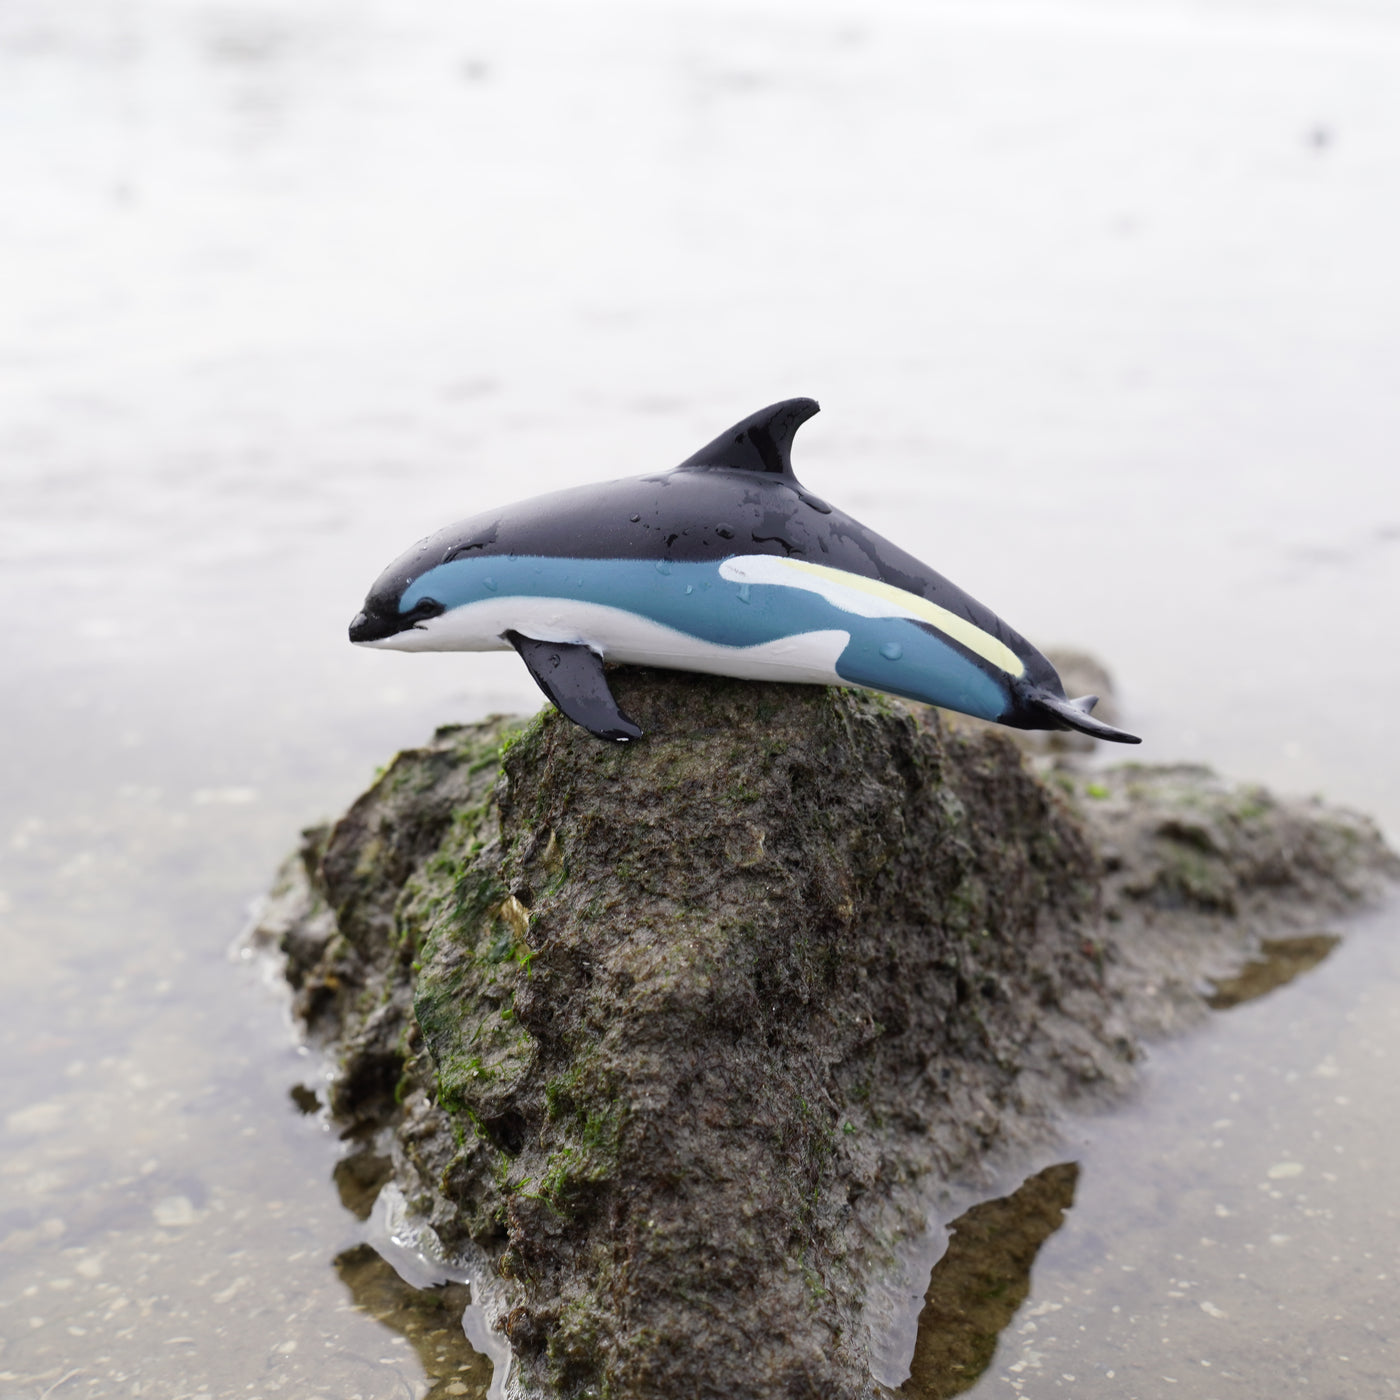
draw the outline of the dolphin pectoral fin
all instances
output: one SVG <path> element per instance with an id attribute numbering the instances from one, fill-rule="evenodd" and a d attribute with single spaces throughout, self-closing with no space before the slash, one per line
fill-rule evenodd
<path id="1" fill-rule="evenodd" d="M 568 718 L 598 738 L 620 743 L 642 738 L 643 731 L 621 712 L 608 686 L 601 657 L 585 645 L 537 641 L 513 630 L 503 634 L 524 661 L 533 678 L 548 699 Z"/>
<path id="2" fill-rule="evenodd" d="M 1039 690 L 1032 699 L 1032 708 L 1040 710 L 1049 722 L 1046 727 L 1076 730 L 1095 738 L 1113 742 L 1138 744 L 1142 740 L 1092 717 L 1091 712 L 1099 697 L 1091 695 L 1070 700 Z"/>

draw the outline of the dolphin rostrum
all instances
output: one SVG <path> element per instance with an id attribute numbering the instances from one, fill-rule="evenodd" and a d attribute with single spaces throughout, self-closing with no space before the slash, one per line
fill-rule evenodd
<path id="1" fill-rule="evenodd" d="M 803 488 L 792 471 L 789 452 L 797 428 L 819 410 L 816 401 L 800 397 L 769 406 L 738 423 L 671 471 L 558 491 L 451 525 L 422 541 L 385 569 L 348 630 L 354 644 L 404 650 L 516 650 L 547 697 L 567 716 L 600 738 L 626 743 L 643 733 L 618 707 L 608 687 L 604 662 L 639 664 L 744 678 L 868 687 L 1024 729 L 1071 729 L 1118 743 L 1140 740 L 1091 717 L 1095 696 L 1069 700 L 1051 662 L 996 615 L 925 565 Z"/>

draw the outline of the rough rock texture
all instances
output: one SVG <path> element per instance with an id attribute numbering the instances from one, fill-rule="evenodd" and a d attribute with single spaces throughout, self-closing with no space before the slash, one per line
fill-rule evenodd
<path id="1" fill-rule="evenodd" d="M 1141 1035 L 1159 1035 L 1199 1019 L 1211 997 L 1202 980 L 1219 984 L 1241 972 L 1241 950 L 1272 954 L 1275 967 L 1311 944 L 1315 950 L 1303 965 L 1318 963 L 1336 942 L 1321 933 L 1328 921 L 1375 896 L 1378 878 L 1395 875 L 1397 864 L 1368 820 L 1327 806 L 1317 799 L 1284 801 L 1257 786 L 1229 784 L 1205 768 L 1127 766 L 1068 780 L 1077 808 L 1103 867 L 1103 916 L 1114 959 L 1105 982 L 1111 994 L 1132 997 L 1136 988 L 1151 989 L 1149 996 L 1133 999 L 1133 1022 Z"/>
<path id="2" fill-rule="evenodd" d="M 329 1110 L 350 1135 L 391 1156 L 395 1178 L 450 1251 L 471 1241 L 493 1259 L 511 1297 L 499 1317 L 515 1349 L 517 1393 L 577 1397 L 863 1397 L 886 1393 L 869 1373 L 875 1289 L 937 1204 L 967 1198 L 991 1159 L 1028 1154 L 1066 1104 L 1128 1084 L 1139 1037 L 1205 1014 L 1203 976 L 1232 974 L 1263 933 L 1313 927 L 1367 895 L 1394 863 L 1365 821 L 1229 788 L 1195 769 L 1038 776 L 1012 741 L 863 693 L 623 670 L 612 678 L 621 704 L 649 733 L 635 746 L 602 745 L 555 714 L 441 730 L 428 747 L 399 755 L 371 789 L 288 865 L 260 928 L 285 950 L 299 1017 L 340 1057 Z"/>

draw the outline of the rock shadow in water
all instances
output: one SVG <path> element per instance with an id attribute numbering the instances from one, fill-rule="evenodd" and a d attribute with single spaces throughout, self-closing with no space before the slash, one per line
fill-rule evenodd
<path id="1" fill-rule="evenodd" d="M 339 1254 L 333 1261 L 337 1274 L 350 1293 L 355 1306 L 410 1342 L 427 1376 L 430 1388 L 423 1392 L 413 1391 L 414 1400 L 484 1399 L 488 1393 L 493 1374 L 492 1362 L 469 1345 L 460 1321 L 470 1301 L 470 1289 L 464 1284 L 452 1283 L 425 1289 L 411 1287 L 369 1244 L 361 1243 Z M 401 1373 L 385 1373 L 381 1362 L 380 1369 L 385 1385 L 371 1394 L 397 1397 L 404 1393 Z"/>
<path id="2" fill-rule="evenodd" d="M 1000 1335 L 1029 1295 L 1032 1266 L 1043 1243 L 1063 1225 L 1065 1213 L 1073 1204 L 1079 1169 L 1075 1162 L 1055 1164 L 1028 1178 L 1015 1193 L 974 1206 L 951 1224 L 948 1248 L 933 1270 L 918 1323 L 918 1334 L 910 1375 L 896 1393 L 911 1400 L 947 1400 L 970 1389 L 991 1364 Z"/>
<path id="3" fill-rule="evenodd" d="M 1310 971 L 1327 958 L 1341 941 L 1337 934 L 1316 933 L 1297 936 L 1262 940 L 1257 956 L 1246 963 L 1235 976 L 1216 980 L 1213 991 L 1205 1000 L 1212 1009 L 1225 1010 L 1266 995 Z"/>

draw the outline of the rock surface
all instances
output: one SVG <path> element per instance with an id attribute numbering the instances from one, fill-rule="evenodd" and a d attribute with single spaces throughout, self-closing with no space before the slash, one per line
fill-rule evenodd
<path id="1" fill-rule="evenodd" d="M 1196 769 L 1037 772 L 1010 739 L 869 694 L 632 670 L 613 674 L 619 702 L 649 733 L 635 746 L 602 745 L 555 714 L 442 729 L 426 747 L 401 754 L 335 826 L 310 832 L 263 914 L 258 936 L 283 948 L 299 1018 L 338 1058 L 329 1111 L 370 1162 L 379 1158 L 448 1251 L 484 1251 L 501 1279 L 487 1302 L 514 1350 L 512 1394 L 574 1397 L 866 1397 L 889 1394 L 872 1376 L 872 1338 L 886 1327 L 880 1288 L 929 1217 L 985 1196 L 995 1162 L 1031 1161 L 1064 1109 L 1127 1087 L 1141 1040 L 1206 1015 L 1207 978 L 1231 978 L 1267 935 L 1310 933 L 1375 892 L 1396 863 L 1364 819 L 1231 787 Z"/>

